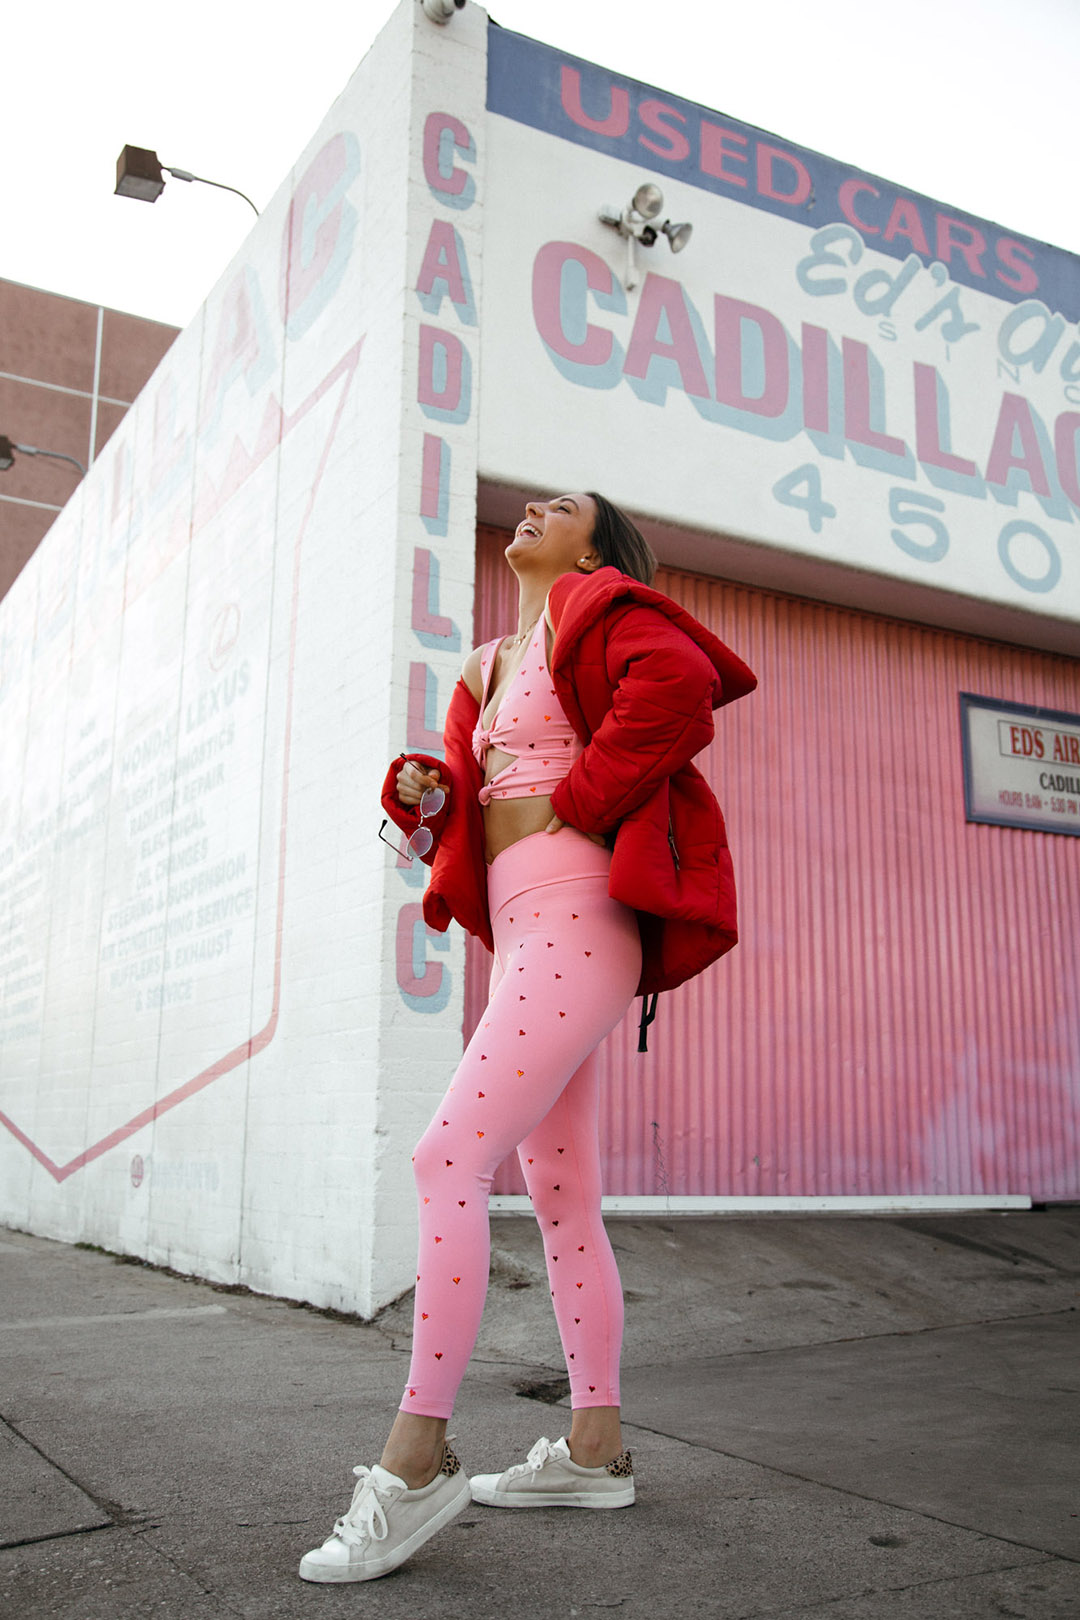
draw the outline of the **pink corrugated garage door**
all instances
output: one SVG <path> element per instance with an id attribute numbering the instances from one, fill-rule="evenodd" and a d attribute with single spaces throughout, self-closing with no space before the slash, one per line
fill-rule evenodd
<path id="1" fill-rule="evenodd" d="M 1037 1201 L 1078 1197 L 1080 1068 L 1080 839 L 965 823 L 957 695 L 960 690 L 1080 713 L 1080 665 L 1075 661 L 664 569 L 656 583 L 731 644 L 759 675 L 759 691 L 718 715 L 717 741 L 699 761 L 726 812 L 740 896 L 740 944 L 692 984 L 661 998 L 646 1057 L 636 1053 L 636 1013 L 608 1040 L 603 1060 L 607 1192 L 622 1194 L 834 1195 L 1027 1193 Z M 516 592 L 501 553 L 510 536 L 485 528 L 478 533 L 478 642 L 516 626 Z M 470 941 L 465 1032 L 475 1025 L 485 995 L 487 954 Z M 523 1191 L 515 1164 L 500 1170 L 497 1191 Z"/>

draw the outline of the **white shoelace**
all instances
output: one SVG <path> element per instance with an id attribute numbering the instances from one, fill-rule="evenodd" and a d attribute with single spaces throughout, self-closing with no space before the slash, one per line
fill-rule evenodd
<path id="1" fill-rule="evenodd" d="M 541 1437 L 534 1445 L 530 1451 L 525 1462 L 511 1467 L 507 1472 L 507 1478 L 518 1477 L 531 1472 L 538 1472 L 550 1460 L 564 1461 L 562 1454 L 555 1451 L 553 1443 L 546 1437 Z"/>
<path id="2" fill-rule="evenodd" d="M 347 1545 L 357 1546 L 368 1540 L 383 1540 L 387 1534 L 387 1523 L 382 1503 L 370 1469 L 360 1464 L 352 1470 L 358 1480 L 349 1509 L 335 1524 L 333 1533 Z"/>

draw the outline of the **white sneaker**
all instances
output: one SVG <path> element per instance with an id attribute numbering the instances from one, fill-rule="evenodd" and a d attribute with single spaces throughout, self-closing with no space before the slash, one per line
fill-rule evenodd
<path id="1" fill-rule="evenodd" d="M 334 1583 L 370 1580 L 386 1574 L 407 1560 L 424 1543 L 459 1514 L 470 1502 L 469 1481 L 448 1444 L 441 1470 L 427 1486 L 409 1490 L 403 1480 L 379 1466 L 353 1468 L 358 1480 L 349 1508 L 322 1546 L 306 1554 L 299 1564 L 299 1577 L 312 1582 Z"/>
<path id="2" fill-rule="evenodd" d="M 635 1493 L 631 1455 L 625 1449 L 617 1459 L 601 1467 L 585 1468 L 573 1462 L 566 1438 L 560 1438 L 554 1444 L 544 1436 L 533 1447 L 524 1463 L 513 1466 L 501 1474 L 484 1474 L 472 1476 L 471 1487 L 473 1501 L 487 1505 L 513 1507 L 565 1506 L 602 1509 L 625 1507 L 634 1503 Z"/>

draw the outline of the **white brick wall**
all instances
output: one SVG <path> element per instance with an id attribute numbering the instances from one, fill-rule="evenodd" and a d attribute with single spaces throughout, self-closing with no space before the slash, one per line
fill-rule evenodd
<path id="1" fill-rule="evenodd" d="M 368 1314 L 412 1282 L 413 1196 L 408 1155 L 460 1052 L 462 949 L 417 934 L 418 965 L 398 950 L 399 914 L 422 893 L 375 836 L 385 764 L 425 719 L 407 693 L 433 691 L 439 725 L 471 631 L 477 366 L 475 317 L 458 301 L 416 291 L 433 220 L 450 221 L 478 303 L 486 16 L 473 6 L 440 29 L 404 0 L 191 326 L 183 333 L 0 610 L 0 1218 L 46 1234 L 95 1242 L 208 1276 Z M 470 347 L 471 409 L 431 416 L 417 396 L 421 324 Z M 448 496 L 435 521 L 422 515 L 425 434 L 447 446 Z M 434 112 L 469 130 L 475 147 L 427 147 L 442 193 L 425 179 L 425 131 Z"/>

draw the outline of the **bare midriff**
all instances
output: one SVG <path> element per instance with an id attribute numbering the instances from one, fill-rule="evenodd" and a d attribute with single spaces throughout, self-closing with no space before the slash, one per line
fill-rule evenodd
<path id="1" fill-rule="evenodd" d="M 521 839 L 544 830 L 553 818 L 552 802 L 550 796 L 531 796 L 527 798 L 494 799 L 483 808 L 486 859 L 489 864 L 503 851 Z M 514 756 L 508 755 L 492 746 L 487 750 L 485 782 L 489 782 L 503 769 L 514 762 Z"/>

